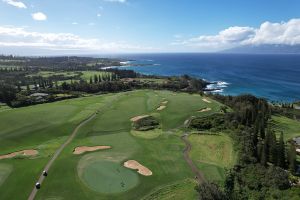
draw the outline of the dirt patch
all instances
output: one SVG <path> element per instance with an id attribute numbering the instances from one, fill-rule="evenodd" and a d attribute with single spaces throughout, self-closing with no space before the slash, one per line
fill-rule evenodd
<path id="1" fill-rule="evenodd" d="M 150 170 L 146 167 L 142 165 L 138 162 L 134 160 L 129 160 L 124 163 L 124 167 L 131 169 L 138 170 L 137 172 L 142 175 L 146 176 L 150 176 L 152 175 L 152 171 Z"/>
<path id="2" fill-rule="evenodd" d="M 156 109 L 159 111 L 163 110 L 167 107 L 162 105 Z"/>
<path id="3" fill-rule="evenodd" d="M 207 112 L 213 110 L 210 108 L 205 108 L 198 111 L 199 112 Z"/>
<path id="4" fill-rule="evenodd" d="M 211 103 L 211 101 L 205 98 L 202 99 L 202 100 L 207 103 Z"/>
<path id="5" fill-rule="evenodd" d="M 139 120 L 150 116 L 148 115 L 140 115 L 142 116 L 137 116 L 130 119 L 130 121 L 134 122 L 139 121 Z"/>
<path id="6" fill-rule="evenodd" d="M 99 150 L 111 149 L 111 146 L 96 146 L 90 147 L 86 146 L 82 146 L 80 147 L 76 147 L 73 152 L 73 154 L 80 155 L 78 154 L 82 154 L 86 152 L 91 152 Z"/>
<path id="7" fill-rule="evenodd" d="M 34 156 L 38 154 L 38 151 L 36 150 L 23 150 L 21 151 L 15 152 L 8 154 L 4 155 L 0 155 L 0 160 L 9 158 L 13 158 L 17 156 L 24 156 L 29 157 Z"/>

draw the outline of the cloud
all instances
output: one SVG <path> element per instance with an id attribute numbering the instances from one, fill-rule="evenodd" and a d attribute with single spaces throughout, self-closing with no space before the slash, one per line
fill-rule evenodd
<path id="1" fill-rule="evenodd" d="M 39 21 L 43 21 L 47 20 L 47 17 L 44 13 L 40 12 L 36 12 L 38 13 L 33 13 L 32 16 L 33 19 Z"/>
<path id="2" fill-rule="evenodd" d="M 72 25 L 78 25 L 78 23 L 76 22 L 72 22 Z"/>
<path id="3" fill-rule="evenodd" d="M 300 44 L 300 19 L 292 19 L 287 22 L 276 23 L 266 22 L 262 23 L 259 28 L 234 26 L 221 31 L 215 35 L 203 35 L 196 37 L 185 39 L 177 38 L 171 45 L 184 46 L 204 50 L 212 51 L 216 50 L 220 50 L 245 45 L 277 44 L 290 45 Z"/>
<path id="4" fill-rule="evenodd" d="M 126 0 L 105 0 L 103 1 L 109 2 L 113 2 L 122 3 L 126 3 L 128 1 Z"/>
<path id="5" fill-rule="evenodd" d="M 28 31 L 24 28 L 9 26 L 0 26 L 0 47 L 15 47 L 16 50 L 20 48 L 39 49 L 45 49 L 55 51 L 74 52 L 72 51 L 87 52 L 111 52 L 134 51 L 149 51 L 154 48 L 148 47 L 144 47 L 137 45 L 132 45 L 127 43 L 123 41 L 115 42 L 105 42 L 99 39 L 93 38 L 83 38 L 77 35 L 70 33 L 44 33 Z"/>
<path id="6" fill-rule="evenodd" d="M 97 17 L 101 17 L 102 16 L 99 12 L 97 15 Z"/>
<path id="7" fill-rule="evenodd" d="M 20 8 L 26 9 L 27 7 L 23 2 L 15 0 L 1 0 L 4 2 L 15 7 Z"/>

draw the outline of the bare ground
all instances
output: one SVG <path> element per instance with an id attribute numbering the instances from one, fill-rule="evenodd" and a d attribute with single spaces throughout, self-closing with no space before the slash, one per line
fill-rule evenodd
<path id="1" fill-rule="evenodd" d="M 111 149 L 111 146 L 96 146 L 90 147 L 86 146 L 82 146 L 80 147 L 76 147 L 73 152 L 73 154 L 77 154 L 76 155 L 85 153 L 86 152 L 91 152 L 99 150 Z"/>
<path id="2" fill-rule="evenodd" d="M 150 170 L 146 167 L 142 165 L 138 162 L 134 160 L 129 160 L 124 163 L 124 167 L 136 170 L 138 170 L 137 172 L 142 175 L 145 176 L 151 176 L 153 174 L 151 170 Z"/>
<path id="3" fill-rule="evenodd" d="M 0 155 L 0 160 L 4 159 L 11 158 L 21 155 L 24 156 L 28 156 L 28 157 L 37 155 L 38 153 L 38 151 L 33 149 L 31 150 L 24 150 L 16 152 L 15 152 L 8 154 L 4 155 Z"/>

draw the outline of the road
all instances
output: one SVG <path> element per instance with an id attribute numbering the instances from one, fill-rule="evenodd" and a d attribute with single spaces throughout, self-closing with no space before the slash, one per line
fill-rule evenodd
<path id="1" fill-rule="evenodd" d="M 44 169 L 45 170 L 48 172 L 54 162 L 58 157 L 67 145 L 73 140 L 77 133 L 79 129 L 91 120 L 98 114 L 95 113 L 89 117 L 81 122 L 73 131 L 71 135 L 69 137 L 66 142 L 61 145 L 60 147 L 55 153 L 51 159 L 47 164 Z M 35 186 L 34 187 L 29 197 L 28 196 L 28 200 L 34 200 L 35 197 L 38 191 Z M 44 180 L 46 177 L 41 174 L 37 182 L 38 182 L 41 184 L 41 188 L 42 188 L 42 184 Z"/>
<path id="2" fill-rule="evenodd" d="M 194 173 L 196 177 L 195 178 L 199 184 L 205 182 L 205 179 L 203 174 L 197 167 L 193 162 L 189 156 L 189 152 L 191 151 L 192 146 L 188 140 L 188 134 L 184 134 L 181 138 L 184 142 L 186 146 L 183 152 L 184 156 L 184 158 L 187 163 L 190 167 L 191 169 Z"/>

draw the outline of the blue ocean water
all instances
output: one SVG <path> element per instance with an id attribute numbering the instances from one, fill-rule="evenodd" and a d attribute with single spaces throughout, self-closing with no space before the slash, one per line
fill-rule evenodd
<path id="1" fill-rule="evenodd" d="M 209 81 L 217 81 L 219 83 L 210 87 L 218 87 L 223 94 L 235 95 L 248 93 L 274 101 L 293 101 L 300 100 L 300 55 L 256 55 L 234 54 L 210 54 L 188 53 L 176 54 L 152 54 L 122 55 L 121 58 L 128 60 L 135 60 L 129 63 L 136 64 L 143 64 L 140 66 L 129 66 L 125 67 L 145 74 L 166 75 L 181 75 L 186 74 L 205 79 Z"/>

